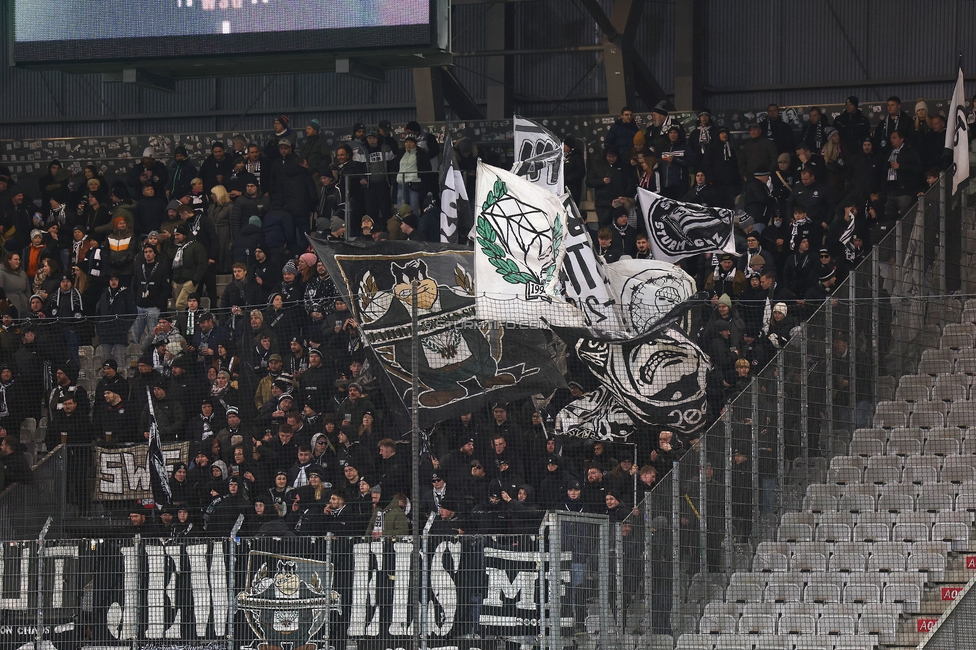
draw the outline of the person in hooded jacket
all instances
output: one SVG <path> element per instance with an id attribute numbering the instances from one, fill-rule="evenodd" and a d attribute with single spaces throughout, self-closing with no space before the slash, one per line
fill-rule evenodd
<path id="1" fill-rule="evenodd" d="M 53 194 L 59 190 L 65 192 L 69 191 L 70 172 L 62 166 L 58 159 L 54 159 L 49 163 L 47 173 L 38 180 L 38 187 L 42 206 L 47 206 Z"/>
<path id="2" fill-rule="evenodd" d="M 305 132 L 306 138 L 301 147 L 299 159 L 304 162 L 306 167 L 312 170 L 316 170 L 323 166 L 328 166 L 331 161 L 331 148 L 326 138 L 320 134 L 321 126 L 318 119 L 311 119 L 305 128 Z"/>
<path id="3" fill-rule="evenodd" d="M 595 190 L 595 205 L 601 226 L 610 223 L 614 206 L 614 202 L 620 199 L 633 197 L 636 191 L 636 178 L 632 169 L 629 165 L 625 165 L 621 159 L 619 149 L 611 146 L 605 151 L 602 159 L 594 159 L 586 177 L 586 185 Z"/>
<path id="4" fill-rule="evenodd" d="M 816 278 L 815 273 L 817 261 L 811 252 L 811 243 L 808 237 L 802 235 L 795 250 L 787 259 L 784 265 L 783 280 L 784 286 L 796 296 L 803 296 Z"/>
<path id="5" fill-rule="evenodd" d="M 200 169 L 200 177 L 203 181 L 207 197 L 213 187 L 220 184 L 229 179 L 234 167 L 231 158 L 226 155 L 226 148 L 222 142 L 214 142 L 211 146 L 211 153 L 205 160 Z"/>
<path id="6" fill-rule="evenodd" d="M 740 174 L 737 148 L 731 140 L 731 136 L 729 130 L 723 127 L 718 130 L 718 137 L 714 140 L 706 151 L 702 165 L 703 169 L 721 197 L 719 207 L 732 208 L 734 204 L 734 198 L 742 189 L 742 178 Z"/>
<path id="7" fill-rule="evenodd" d="M 226 483 L 226 493 L 214 498 L 207 507 L 204 514 L 204 526 L 208 536 L 219 537 L 226 537 L 231 531 L 239 516 L 246 513 L 248 503 L 243 494 L 243 489 L 240 477 L 230 476 Z"/>
<path id="8" fill-rule="evenodd" d="M 666 144 L 659 150 L 662 194 L 673 199 L 679 199 L 686 193 L 688 186 L 688 163 L 686 159 L 686 146 L 683 129 L 675 125 L 668 130 Z"/>
<path id="9" fill-rule="evenodd" d="M 161 231 L 163 223 L 167 220 L 167 213 L 168 201 L 159 187 L 147 181 L 140 189 L 140 195 L 136 203 L 134 214 L 134 231 L 141 239 L 153 231 Z"/>
<path id="10" fill-rule="evenodd" d="M 189 194 L 190 190 L 190 181 L 198 176 L 196 168 L 189 159 L 187 148 L 183 146 L 179 146 L 174 149 L 174 160 L 170 167 L 170 171 L 169 180 L 163 184 L 165 191 L 165 198 L 170 199 L 180 199 Z"/>
<path id="11" fill-rule="evenodd" d="M 296 155 L 292 153 L 291 146 L 285 139 L 279 145 L 280 159 L 273 164 L 271 196 L 273 200 L 278 199 L 282 202 L 283 208 L 291 214 L 294 226 L 303 234 L 308 233 L 310 228 L 310 215 L 319 200 L 311 170 L 303 165 Z"/>
<path id="12" fill-rule="evenodd" d="M 380 141 L 379 133 L 375 131 L 369 131 L 367 135 L 364 149 L 367 157 L 365 163 L 370 175 L 360 180 L 360 184 L 365 187 L 365 210 L 373 219 L 377 229 L 382 231 L 386 229 L 387 222 L 392 215 L 391 188 L 391 174 L 395 169 L 395 152 L 385 143 Z"/>
<path id="13" fill-rule="evenodd" d="M 717 128 L 712 119 L 711 113 L 706 109 L 699 112 L 697 118 L 698 122 L 691 131 L 687 139 L 686 154 L 686 161 L 690 169 L 697 171 L 703 166 L 705 154 L 709 146 L 717 137 Z"/>
<path id="14" fill-rule="evenodd" d="M 231 264 L 244 264 L 246 269 L 255 263 L 255 249 L 264 243 L 261 218 L 254 213 L 255 207 L 249 206 L 242 210 L 241 216 L 243 224 L 238 232 L 234 234 L 231 246 Z M 264 297 L 260 302 L 267 301 Z"/>
<path id="15" fill-rule="evenodd" d="M 112 273 L 109 278 L 109 286 L 103 291 L 96 308 L 96 330 L 98 334 L 101 356 L 106 359 L 124 359 L 128 338 L 128 333 L 135 320 L 136 312 L 136 304 L 133 293 L 130 289 L 122 285 L 118 273 Z"/>

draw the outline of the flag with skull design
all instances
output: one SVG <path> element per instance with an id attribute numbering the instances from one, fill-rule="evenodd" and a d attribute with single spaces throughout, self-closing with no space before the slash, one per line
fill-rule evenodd
<path id="1" fill-rule="evenodd" d="M 369 242 L 333 243 L 311 238 L 318 255 L 348 301 L 363 338 L 384 370 L 389 400 L 408 410 L 412 402 L 412 378 L 415 370 L 419 378 L 420 426 L 428 427 L 440 420 L 470 411 L 489 401 L 505 401 L 552 390 L 564 383 L 547 350 L 542 330 L 506 327 L 504 323 L 488 322 L 477 317 L 473 272 L 473 251 L 446 244 L 403 242 Z M 420 338 L 419 363 L 415 369 L 412 362 L 412 281 L 418 281 L 417 301 Z"/>

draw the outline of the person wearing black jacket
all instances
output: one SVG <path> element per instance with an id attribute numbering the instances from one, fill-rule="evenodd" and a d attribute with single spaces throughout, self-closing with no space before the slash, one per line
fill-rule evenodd
<path id="1" fill-rule="evenodd" d="M 901 100 L 896 96 L 890 96 L 887 101 L 887 116 L 876 126 L 873 137 L 874 147 L 880 156 L 887 158 L 892 149 L 891 137 L 896 131 L 900 131 L 904 140 L 911 140 L 915 133 L 913 120 L 906 112 L 901 110 Z"/>
<path id="2" fill-rule="evenodd" d="M 717 127 L 712 121 L 710 111 L 703 110 L 698 113 L 698 124 L 694 127 L 689 135 L 686 150 L 686 161 L 692 171 L 698 171 L 703 165 L 705 154 L 709 146 L 717 137 Z"/>
<path id="3" fill-rule="evenodd" d="M 804 168 L 800 175 L 800 182 L 794 185 L 789 204 L 793 208 L 794 214 L 798 214 L 801 207 L 808 217 L 810 221 L 824 231 L 833 220 L 836 200 L 830 186 L 823 182 L 816 180 L 815 173 L 808 168 Z M 815 242 L 811 240 L 813 246 L 818 246 L 822 240 Z M 819 234 L 822 238 L 823 231 Z"/>
<path id="4" fill-rule="evenodd" d="M 888 155 L 886 175 L 885 191 L 887 195 L 886 214 L 890 217 L 904 217 L 911 205 L 917 201 L 917 194 L 923 184 L 923 175 L 924 169 L 922 160 L 917 150 L 908 143 L 906 135 L 900 131 L 894 131 L 890 137 L 890 146 L 886 151 Z"/>
<path id="5" fill-rule="evenodd" d="M 211 155 L 207 157 L 200 169 L 200 177 L 203 181 L 205 190 L 208 196 L 214 186 L 223 184 L 224 180 L 229 180 L 231 174 L 233 170 L 233 164 L 231 159 L 226 154 L 223 142 L 214 142 L 211 146 Z"/>
<path id="6" fill-rule="evenodd" d="M 718 137 L 706 151 L 703 163 L 704 171 L 707 177 L 713 184 L 721 198 L 718 207 L 733 208 L 734 198 L 742 189 L 742 179 L 739 172 L 738 154 L 735 145 L 731 142 L 729 130 L 723 127 L 718 130 Z"/>
<path id="7" fill-rule="evenodd" d="M 845 103 L 845 110 L 834 121 L 834 126 L 840 134 L 843 149 L 847 151 L 857 151 L 864 140 L 870 138 L 870 121 L 859 111 L 859 99 L 855 96 L 849 96 Z"/>
<path id="8" fill-rule="evenodd" d="M 829 120 L 823 117 L 821 109 L 815 106 L 808 108 L 808 122 L 803 128 L 800 135 L 799 141 L 805 143 L 809 150 L 816 152 L 820 152 L 827 143 L 827 129 L 829 126 Z"/>
<path id="9" fill-rule="evenodd" d="M 96 315 L 97 319 L 95 325 L 99 341 L 99 347 L 103 358 L 124 359 L 128 337 L 128 333 L 134 322 L 136 313 L 136 303 L 132 291 L 128 288 L 121 285 L 118 275 L 112 274 L 109 279 L 109 284 L 100 296 L 96 309 Z"/>
<path id="10" fill-rule="evenodd" d="M 744 210 L 757 223 L 768 224 L 774 209 L 775 201 L 772 197 L 768 185 L 770 176 L 768 170 L 763 169 L 754 173 L 753 178 L 746 183 L 744 193 Z"/>
<path id="11" fill-rule="evenodd" d="M 865 138 L 860 144 L 860 152 L 852 157 L 848 166 L 848 194 L 844 202 L 850 201 L 859 204 L 863 203 L 871 193 L 880 192 L 884 185 L 886 161 L 874 151 L 874 142 L 869 138 Z"/>
<path id="12" fill-rule="evenodd" d="M 144 332 L 149 331 L 156 325 L 160 312 L 166 309 L 172 293 L 169 276 L 170 268 L 166 262 L 159 259 L 159 251 L 148 242 L 143 248 L 141 260 L 137 258 L 133 265 L 133 281 L 132 290 L 135 300 L 136 318 L 129 333 L 130 341 L 141 342 Z"/>
<path id="13" fill-rule="evenodd" d="M 722 196 L 710 182 L 704 169 L 698 169 L 695 174 L 695 182 L 691 189 L 685 194 L 682 200 L 688 202 L 710 207 L 718 207 L 722 201 Z"/>
<path id="14" fill-rule="evenodd" d="M 128 381 L 122 374 L 118 372 L 119 364 L 115 359 L 110 358 L 103 361 L 102 368 L 102 375 L 97 384 L 94 393 L 96 401 L 103 394 L 105 390 L 112 390 L 118 394 L 124 399 L 128 399 L 130 394 Z"/>
<path id="15" fill-rule="evenodd" d="M 15 483 L 21 483 L 28 484 L 33 482 L 32 470 L 26 457 L 22 452 L 22 446 L 14 434 L 9 433 L 0 444 L 0 462 L 3 466 L 4 481 L 3 488 L 5 489 Z"/>
<path id="16" fill-rule="evenodd" d="M 923 168 L 928 169 L 934 168 L 941 171 L 946 169 L 951 161 L 948 151 L 945 146 L 946 126 L 946 118 L 940 114 L 931 115 L 932 128 L 917 138 L 916 145 L 923 162 Z"/>
<path id="17" fill-rule="evenodd" d="M 613 202 L 619 199 L 633 197 L 636 185 L 633 173 L 629 165 L 624 165 L 620 158 L 617 148 L 612 146 L 605 151 L 602 159 L 594 159 L 586 177 L 586 185 L 595 189 L 595 205 L 601 226 L 608 224 L 612 221 Z"/>
<path id="18" fill-rule="evenodd" d="M 150 182 L 161 188 L 166 186 L 169 179 L 169 173 L 165 166 L 162 162 L 155 159 L 156 152 L 154 147 L 147 147 L 143 152 L 143 156 L 140 162 L 136 162 L 130 170 L 127 179 L 127 185 L 133 190 L 137 190 L 146 182 Z"/>
<path id="19" fill-rule="evenodd" d="M 773 142 L 777 149 L 778 153 L 792 153 L 795 145 L 795 136 L 790 126 L 781 119 L 779 106 L 773 103 L 768 105 L 766 118 L 760 121 L 759 124 L 765 137 Z"/>
<path id="20" fill-rule="evenodd" d="M 578 148 L 578 143 L 574 137 L 567 135 L 563 140 L 564 164 L 564 180 L 567 188 L 578 206 L 582 200 L 584 190 L 583 186 L 586 175 L 586 167 L 582 152 Z"/>
<path id="21" fill-rule="evenodd" d="M 164 184 L 165 188 L 165 194 L 167 199 L 180 199 L 186 196 L 190 193 L 190 181 L 197 176 L 197 169 L 188 158 L 188 153 L 186 148 L 182 146 L 177 146 L 174 151 L 174 161 L 170 168 L 170 174 L 168 182 Z"/>

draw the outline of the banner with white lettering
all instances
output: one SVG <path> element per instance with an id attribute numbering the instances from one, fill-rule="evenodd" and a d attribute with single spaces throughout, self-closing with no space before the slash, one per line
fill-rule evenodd
<path id="1" fill-rule="evenodd" d="M 94 469 L 95 479 L 92 498 L 99 501 L 153 499 L 152 476 L 147 466 L 147 459 L 149 452 L 149 444 L 130 447 L 112 448 L 96 447 L 94 451 Z M 172 466 L 179 462 L 189 462 L 190 442 L 178 442 L 176 443 L 163 443 L 159 446 L 166 469 L 167 478 L 172 475 Z"/>
<path id="2" fill-rule="evenodd" d="M 638 187 L 638 197 L 645 231 L 648 235 L 654 259 L 673 263 L 700 253 L 719 252 L 736 253 L 733 232 L 734 215 L 731 210 L 706 206 L 674 200 Z"/>
<path id="3" fill-rule="evenodd" d="M 0 645 L 17 649 L 36 640 L 38 607 L 43 603 L 43 645 L 49 650 L 138 647 L 142 650 L 200 650 L 232 639 L 236 650 L 276 647 L 325 650 L 353 640 L 359 643 L 408 643 L 419 621 L 412 594 L 412 542 L 408 539 L 245 538 L 234 544 L 229 540 L 178 537 L 133 539 L 124 536 L 130 530 L 103 527 L 102 538 L 50 541 L 40 552 L 35 542 L 4 544 L 0 553 Z M 565 532 L 558 557 L 543 547 L 538 535 L 460 536 L 431 536 L 424 538 L 427 628 L 437 648 L 476 629 L 483 638 L 536 637 L 542 630 L 541 616 L 562 627 L 571 627 L 573 619 L 547 610 L 549 595 L 559 592 L 566 603 L 581 602 L 580 584 L 573 582 L 573 571 L 582 572 L 583 560 L 600 552 L 597 536 L 575 524 Z M 599 522 L 586 524 L 598 531 Z"/>

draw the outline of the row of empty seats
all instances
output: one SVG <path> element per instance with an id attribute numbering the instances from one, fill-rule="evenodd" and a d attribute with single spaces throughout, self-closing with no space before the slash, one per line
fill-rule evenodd
<path id="1" fill-rule="evenodd" d="M 976 459 L 971 455 L 956 453 L 926 455 L 912 452 L 913 447 L 920 445 L 916 440 L 891 440 L 885 448 L 876 440 L 862 440 L 857 443 L 851 442 L 851 456 L 835 456 L 827 473 L 827 482 L 839 484 L 868 484 L 883 485 L 891 483 L 970 483 L 976 481 Z M 959 443 L 952 439 L 926 440 L 927 448 L 951 452 L 959 448 Z M 854 453 L 868 450 L 873 446 L 879 450 L 877 454 Z M 895 453 L 903 449 L 906 453 Z"/>
<path id="2" fill-rule="evenodd" d="M 810 635 L 805 636 L 777 635 L 703 634 L 683 634 L 678 639 L 677 650 L 869 650 L 877 645 L 877 637 L 843 635 L 822 637 Z"/>
<path id="3" fill-rule="evenodd" d="M 867 572 L 852 572 L 845 575 L 838 572 L 797 572 L 777 573 L 755 572 L 737 572 L 726 591 L 724 603 L 817 603 L 821 604 L 838 603 L 887 603 L 905 612 L 918 612 L 924 586 L 928 580 L 941 580 L 942 576 L 931 576 L 926 573 L 910 572 L 873 573 Z M 930 554 L 941 559 L 944 573 L 944 556 Z"/>
<path id="4" fill-rule="evenodd" d="M 877 635 L 880 643 L 893 643 L 897 632 L 897 625 L 901 611 L 898 605 L 884 603 L 833 603 L 829 604 L 809 603 L 750 603 L 743 605 L 736 603 L 712 603 L 707 606 L 699 625 L 699 633 L 706 634 L 737 633 L 741 634 L 822 635 Z"/>

